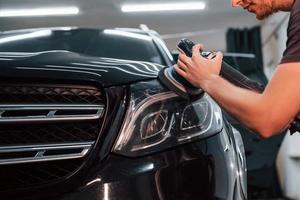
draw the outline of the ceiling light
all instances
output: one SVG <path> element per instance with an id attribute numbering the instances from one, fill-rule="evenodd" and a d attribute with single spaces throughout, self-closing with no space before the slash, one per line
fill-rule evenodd
<path id="1" fill-rule="evenodd" d="M 131 4 L 123 5 L 121 8 L 122 12 L 146 12 L 165 11 L 169 11 L 188 10 L 201 10 L 205 9 L 206 4 L 203 2 L 185 2 L 183 3 L 167 3 L 147 4 Z"/>
<path id="2" fill-rule="evenodd" d="M 54 7 L 50 8 L 44 8 L 24 9 L 4 9 L 0 10 L 0 17 L 24 17 L 43 16 L 49 16 L 68 15 L 77 15 L 79 12 L 79 8 L 77 7 Z"/>

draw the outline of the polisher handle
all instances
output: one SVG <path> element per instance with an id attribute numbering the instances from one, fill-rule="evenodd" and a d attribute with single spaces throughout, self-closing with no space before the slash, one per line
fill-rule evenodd
<path id="1" fill-rule="evenodd" d="M 237 86 L 248 89 L 256 91 L 261 93 L 262 92 L 264 91 L 265 87 L 265 85 L 263 85 L 258 82 L 254 81 L 250 79 L 246 76 L 241 73 L 237 70 L 230 66 L 230 65 L 223 61 L 220 73 L 221 76 L 230 82 Z"/>

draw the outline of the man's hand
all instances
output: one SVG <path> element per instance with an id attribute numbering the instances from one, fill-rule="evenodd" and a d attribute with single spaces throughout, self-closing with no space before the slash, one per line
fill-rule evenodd
<path id="1" fill-rule="evenodd" d="M 186 79 L 192 84 L 196 87 L 201 88 L 205 90 L 205 84 L 208 79 L 212 76 L 218 76 L 220 72 L 223 56 L 221 52 L 215 53 L 217 54 L 212 54 L 207 58 L 202 57 L 200 53 L 199 53 L 203 46 L 202 44 L 198 44 L 193 47 L 193 55 L 191 58 L 187 56 L 183 53 L 181 53 L 180 52 L 178 61 L 177 66 L 175 69 L 177 73 L 184 77 Z M 212 56 L 216 55 L 214 58 Z"/>
<path id="2" fill-rule="evenodd" d="M 216 57 L 205 58 L 200 55 L 199 50 L 204 47 L 201 45 L 196 45 L 193 49 L 193 57 L 190 58 L 181 53 L 179 56 L 178 65 L 176 68 L 177 73 L 181 75 L 196 87 L 200 87 L 212 97 L 223 108 L 244 124 L 244 125 L 258 133 L 263 137 L 269 137 L 278 133 L 287 127 L 297 115 L 300 111 L 300 78 L 299 80 L 300 71 L 299 62 L 282 64 L 277 69 L 268 85 L 262 94 L 249 90 L 237 87 L 221 77 L 219 74 L 221 69 L 222 57 L 222 53 L 217 53 Z"/>

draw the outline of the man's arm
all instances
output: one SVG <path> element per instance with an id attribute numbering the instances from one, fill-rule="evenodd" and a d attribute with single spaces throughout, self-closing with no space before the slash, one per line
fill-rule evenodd
<path id="1" fill-rule="evenodd" d="M 272 79 L 262 94 L 257 93 L 252 91 L 235 86 L 219 76 L 220 68 L 222 60 L 222 55 L 218 54 L 216 58 L 208 60 L 200 56 L 199 53 L 194 53 L 192 58 L 189 58 L 181 54 L 178 62 L 177 72 L 184 77 L 194 85 L 200 87 L 218 102 L 221 107 L 222 107 L 240 121 L 246 126 L 258 133 L 263 137 L 269 137 L 282 130 L 287 127 L 300 110 L 300 63 L 291 63 L 280 65 L 276 71 Z M 200 46 L 196 46 L 194 50 L 195 52 L 199 52 Z"/>

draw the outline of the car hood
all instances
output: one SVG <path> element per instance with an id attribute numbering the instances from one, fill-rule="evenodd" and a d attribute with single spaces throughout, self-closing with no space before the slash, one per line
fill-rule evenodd
<path id="1" fill-rule="evenodd" d="M 75 79 L 90 81 L 97 81 L 104 87 L 127 84 L 134 82 L 157 78 L 159 72 L 164 66 L 157 64 L 146 62 L 115 59 L 99 57 L 94 57 L 67 51 L 49 51 L 45 52 L 32 53 L 8 52 L 0 52 L 0 68 L 1 66 L 0 75 L 2 74 L 7 77 L 26 77 L 64 79 L 77 80 Z"/>

